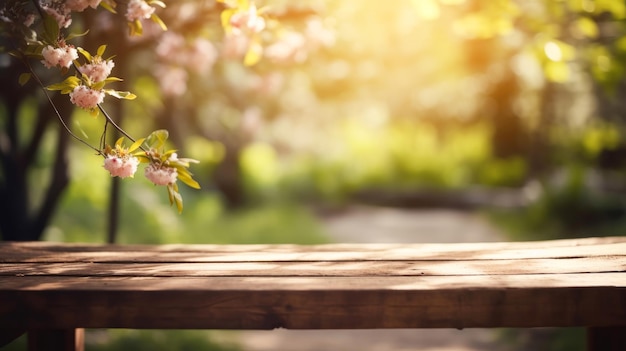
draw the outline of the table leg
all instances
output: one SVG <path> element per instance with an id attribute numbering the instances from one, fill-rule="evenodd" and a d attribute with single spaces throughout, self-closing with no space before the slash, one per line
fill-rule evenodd
<path id="1" fill-rule="evenodd" d="M 587 329 L 587 340 L 588 344 L 587 347 L 588 351 L 621 351 L 626 350 L 626 327 L 591 327 Z"/>
<path id="2" fill-rule="evenodd" d="M 47 330 L 28 330 L 28 351 L 41 351 L 45 350 L 54 351 L 84 351 L 84 329 L 80 328 L 75 329 Z"/>

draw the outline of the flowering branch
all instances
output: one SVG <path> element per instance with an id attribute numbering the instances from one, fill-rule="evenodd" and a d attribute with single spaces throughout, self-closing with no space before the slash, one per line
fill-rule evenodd
<path id="1" fill-rule="evenodd" d="M 34 72 L 32 67 L 28 61 L 23 61 L 40 87 L 41 87 L 43 92 L 55 113 L 56 116 L 60 122 L 62 126 L 71 137 L 82 143 L 95 151 L 99 154 L 101 154 L 101 151 L 76 135 L 72 131 L 69 127 L 65 122 L 56 106 L 53 101 L 44 84 L 38 76 Z"/>
<path id="2" fill-rule="evenodd" d="M 0 7 L 0 21 L 7 23 L 13 37 L 21 43 L 10 54 L 21 59 L 29 70 L 18 78 L 20 85 L 25 85 L 33 77 L 42 88 L 64 129 L 73 137 L 94 150 L 104 158 L 104 168 L 114 177 L 133 177 L 139 163 L 146 163 L 145 176 L 156 185 L 166 186 L 171 205 L 175 203 L 180 213 L 183 207 L 183 202 L 176 183 L 178 179 L 192 188 L 200 188 L 188 169 L 191 163 L 198 162 L 191 159 L 179 158 L 174 150 L 166 150 L 167 131 L 156 131 L 147 138 L 134 139 L 117 124 L 106 111 L 102 104 L 107 95 L 120 99 L 133 100 L 137 96 L 130 92 L 107 88 L 108 84 L 123 80 L 110 75 L 115 65 L 112 58 L 103 58 L 107 45 L 100 45 L 94 54 L 68 43 L 73 39 L 84 36 L 88 33 L 64 35 L 62 29 L 67 28 L 72 24 L 72 12 L 81 12 L 90 7 L 95 9 L 101 6 L 114 14 L 117 6 L 115 0 L 16 0 Z M 105 119 L 99 147 L 94 147 L 73 133 L 52 101 L 48 91 L 58 91 L 62 94 L 67 94 L 72 104 L 89 112 L 96 118 L 101 112 Z M 143 28 L 141 20 L 150 19 L 158 24 L 164 31 L 168 28 L 156 14 L 154 6 L 164 8 L 166 3 L 156 0 L 130 0 L 126 5 L 126 17 L 130 35 L 141 35 Z M 30 64 L 28 59 L 38 60 L 48 69 L 57 68 L 65 77 L 63 81 L 46 86 Z M 109 124 L 125 136 L 118 140 L 113 147 L 106 144 L 106 133 Z M 132 145 L 126 149 L 123 145 L 124 137 L 132 141 Z M 31 28 L 37 21 L 39 16 L 40 32 Z M 142 145 L 145 140 L 149 141 L 146 147 Z"/>

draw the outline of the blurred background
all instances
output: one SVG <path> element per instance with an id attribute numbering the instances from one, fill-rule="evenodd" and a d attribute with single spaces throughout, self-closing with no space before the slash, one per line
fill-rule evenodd
<path id="1" fill-rule="evenodd" d="M 2 159 L 0 229 L 3 240 L 37 240 L 132 243 L 222 243 L 435 242 L 551 239 L 571 237 L 621 235 L 626 227 L 625 123 L 626 2 L 609 0 L 398 0 L 394 2 L 321 0 L 258 0 L 258 7 L 267 5 L 262 57 L 254 66 L 242 63 L 247 45 L 223 34 L 219 16 L 224 6 L 213 1 L 177 0 L 158 12 L 170 29 L 164 33 L 146 23 L 142 38 L 127 38 L 125 25 L 110 13 L 87 11 L 74 21 L 78 29 L 90 28 L 90 40 L 79 44 L 87 48 L 108 42 L 107 54 L 115 55 L 114 75 L 125 79 L 116 89 L 132 91 L 140 97 L 132 102 L 105 101 L 105 107 L 131 135 L 144 136 L 154 129 L 166 128 L 180 155 L 201 161 L 190 169 L 203 188 L 199 191 L 180 186 L 186 205 L 180 216 L 168 203 L 166 192 L 143 179 L 112 181 L 93 151 L 70 139 L 60 127 L 36 85 L 15 89 L 20 64 L 1 55 L 0 148 Z M 300 350 L 292 345 L 262 347 L 263 340 L 289 340 L 290 335 L 203 332 L 93 331 L 88 350 L 151 349 L 168 341 L 177 350 Z M 460 347 L 449 330 L 429 350 L 523 350 L 527 349 L 576 350 L 585 347 L 581 330 L 463 332 Z M 69 106 L 64 97 L 55 99 L 68 125 L 87 140 L 97 145 L 103 121 Z M 415 344 L 431 335 L 412 332 L 390 335 L 395 340 L 410 340 L 370 350 L 418 349 Z M 305 349 L 353 349 L 336 345 Z"/>

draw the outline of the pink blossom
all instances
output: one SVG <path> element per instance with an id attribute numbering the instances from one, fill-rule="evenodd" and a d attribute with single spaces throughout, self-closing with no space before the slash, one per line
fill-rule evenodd
<path id="1" fill-rule="evenodd" d="M 74 89 L 70 94 L 70 101 L 74 104 L 82 108 L 87 109 L 92 109 L 96 108 L 98 104 L 102 103 L 105 93 L 101 91 L 94 90 L 86 86 L 82 85 L 77 85 Z"/>
<path id="2" fill-rule="evenodd" d="M 115 177 L 116 176 L 122 178 L 133 177 L 138 167 L 139 161 L 136 157 L 132 156 L 121 157 L 114 155 L 109 155 L 105 158 L 103 167 L 110 172 L 111 176 Z"/>
<path id="3" fill-rule="evenodd" d="M 177 57 L 185 45 L 185 38 L 180 34 L 169 31 L 163 34 L 160 39 L 156 48 L 156 52 L 159 57 L 164 58 L 171 60 L 173 57 Z"/>
<path id="4" fill-rule="evenodd" d="M 228 59 L 238 59 L 244 56 L 248 49 L 250 43 L 250 39 L 245 36 L 241 35 L 235 35 L 231 34 L 224 37 L 221 51 L 223 56 Z"/>
<path id="5" fill-rule="evenodd" d="M 42 55 L 45 59 L 41 62 L 48 68 L 54 67 L 56 66 L 68 68 L 71 66 L 73 60 L 78 59 L 78 54 L 77 49 L 70 45 L 63 45 L 60 47 L 56 48 L 48 44 L 42 51 Z"/>
<path id="6" fill-rule="evenodd" d="M 248 84 L 248 89 L 258 94 L 271 95 L 277 93 L 278 91 L 284 83 L 284 77 L 281 73 L 277 72 L 273 72 L 262 76 L 254 76 L 250 77 Z"/>
<path id="7" fill-rule="evenodd" d="M 156 69 L 156 75 L 158 78 L 161 91 L 164 95 L 169 96 L 179 96 L 183 94 L 187 91 L 187 87 L 188 73 L 183 69 L 179 67 L 171 66 L 158 66 Z"/>
<path id="8" fill-rule="evenodd" d="M 81 12 L 85 10 L 87 7 L 91 7 L 95 10 L 97 8 L 101 1 L 102 0 L 66 0 L 65 5 L 69 10 L 77 12 Z"/>
<path id="9" fill-rule="evenodd" d="M 306 40 L 303 35 L 295 32 L 290 32 L 283 37 L 280 41 L 274 43 L 266 48 L 264 53 L 266 57 L 276 62 L 284 63 L 289 62 L 301 62 L 305 60 L 307 56 L 307 53 L 305 49 L 306 45 Z"/>
<path id="10" fill-rule="evenodd" d="M 218 53 L 214 45 L 209 40 L 198 38 L 192 44 L 191 50 L 186 57 L 187 59 L 187 66 L 193 71 L 197 73 L 202 73 L 211 70 L 217 59 Z"/>
<path id="11" fill-rule="evenodd" d="M 112 69 L 115 65 L 112 60 L 103 60 L 99 57 L 95 57 L 91 63 L 83 65 L 78 68 L 80 72 L 88 76 L 91 81 L 95 83 L 100 82 L 106 79 L 110 74 Z"/>
<path id="12" fill-rule="evenodd" d="M 49 15 L 55 19 L 57 23 L 60 28 L 67 28 L 72 24 L 71 11 L 66 7 L 60 5 L 52 6 L 56 4 L 54 2 L 50 5 L 42 4 L 41 8 Z"/>
<path id="13" fill-rule="evenodd" d="M 137 20 L 144 19 L 149 19 L 155 11 L 155 8 L 149 5 L 146 1 L 142 0 L 130 0 L 127 6 L 126 18 L 129 22 L 133 22 Z"/>
<path id="14" fill-rule="evenodd" d="M 167 185 L 175 183 L 177 179 L 178 174 L 176 169 L 172 167 L 163 166 L 159 166 L 155 164 L 151 164 L 145 168 L 145 175 L 150 181 L 156 185 Z"/>
<path id="15" fill-rule="evenodd" d="M 156 48 L 157 55 L 164 61 L 188 68 L 197 73 L 203 73 L 211 70 L 217 59 L 218 55 L 217 50 L 211 41 L 201 38 L 196 38 L 192 43 L 187 43 L 182 35 L 171 32 L 165 32 L 162 36 Z"/>
<path id="16" fill-rule="evenodd" d="M 238 12 L 232 15 L 230 19 L 230 23 L 233 28 L 233 34 L 243 34 L 258 33 L 265 29 L 265 21 L 263 17 L 258 16 L 256 6 L 252 4 L 247 11 Z"/>

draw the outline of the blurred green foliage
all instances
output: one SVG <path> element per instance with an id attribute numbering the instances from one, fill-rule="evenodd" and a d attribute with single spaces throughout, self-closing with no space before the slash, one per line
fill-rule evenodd
<path id="1" fill-rule="evenodd" d="M 97 336 L 92 338 L 92 342 L 86 345 L 86 350 L 101 351 L 126 350 L 141 351 L 166 350 L 177 351 L 238 351 L 242 349 L 234 345 L 228 344 L 223 342 L 217 343 L 211 340 L 211 332 L 207 331 L 181 330 L 108 330 L 103 332 L 103 340 L 97 341 Z"/>
<path id="2" fill-rule="evenodd" d="M 363 189 L 374 188 L 395 191 L 399 190 L 414 191 L 424 188 L 459 189 L 474 184 L 493 186 L 513 186 L 521 184 L 527 173 L 525 161 L 521 158 L 498 159 L 493 157 L 491 147 L 488 141 L 489 127 L 484 125 L 471 126 L 461 130 L 454 129 L 440 132 L 428 124 L 404 123 L 380 127 L 367 127 L 352 120 L 334 127 L 339 141 L 329 141 L 323 153 L 319 154 L 310 152 L 290 155 L 281 160 L 272 146 L 266 143 L 255 143 L 248 146 L 242 154 L 243 171 L 247 176 L 247 190 L 258 197 L 269 196 L 281 192 L 283 196 L 300 198 L 349 199 L 350 195 Z"/>
<path id="3" fill-rule="evenodd" d="M 490 210 L 490 216 L 494 222 L 504 228 L 513 240 L 538 240 L 598 236 L 615 236 L 622 235 L 626 229 L 626 200 L 621 194 L 609 193 L 599 193 L 591 189 L 585 182 L 588 169 L 573 166 L 562 174 L 561 181 L 556 184 L 536 185 L 543 188 L 540 196 L 527 207 L 513 211 L 499 210 Z"/>
<path id="4" fill-rule="evenodd" d="M 498 338 L 507 343 L 508 347 L 513 350 L 539 350 L 562 351 L 582 351 L 586 350 L 586 332 L 585 328 L 536 328 L 534 329 L 504 329 L 498 330 Z"/>
<path id="5" fill-rule="evenodd" d="M 261 206 L 252 206 L 235 211 L 226 211 L 218 194 L 197 193 L 189 192 L 185 193 L 186 208 L 182 215 L 175 214 L 167 203 L 166 194 L 155 192 L 153 186 L 147 183 L 141 185 L 123 186 L 123 199 L 121 205 L 121 222 L 117 243 L 126 244 L 202 243 L 231 244 L 279 243 L 316 244 L 328 242 L 321 225 L 305 207 L 291 203 L 275 202 Z M 60 241 L 101 242 L 105 241 L 106 225 L 104 215 L 108 203 L 97 200 L 96 192 L 87 185 L 83 187 L 76 182 L 70 186 L 61 211 L 44 235 L 46 240 Z M 107 182 L 103 180 L 99 185 L 105 193 L 107 186 Z"/>
<path id="6" fill-rule="evenodd" d="M 243 350 L 235 344 L 223 341 L 217 342 L 213 341 L 214 332 L 201 330 L 138 330 L 116 329 L 101 330 L 86 330 L 85 337 L 85 349 L 89 351 L 153 351 L 157 350 L 178 351 L 239 351 Z M 22 351 L 27 350 L 26 336 L 22 336 L 10 344 L 0 349 L 4 351 Z"/>

